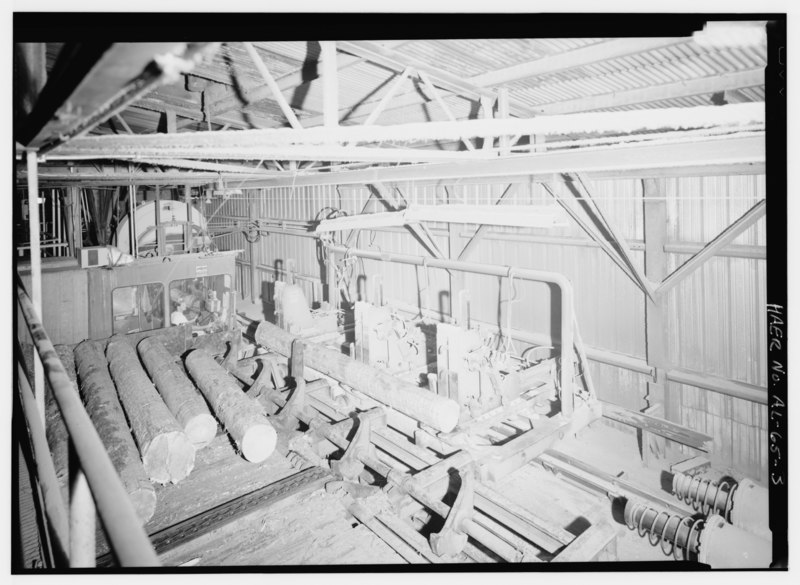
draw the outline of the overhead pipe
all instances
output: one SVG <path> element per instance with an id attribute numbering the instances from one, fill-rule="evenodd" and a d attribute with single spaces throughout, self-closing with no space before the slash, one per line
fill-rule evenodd
<path id="1" fill-rule="evenodd" d="M 559 381 L 562 394 L 562 412 L 569 417 L 573 410 L 573 364 L 572 360 L 573 332 L 572 328 L 573 316 L 573 291 L 571 283 L 563 274 L 537 270 L 454 260 L 441 259 L 388 252 L 380 252 L 330 245 L 326 247 L 327 253 L 332 255 L 339 254 L 366 259 L 427 267 L 447 269 L 499 277 L 513 278 L 556 285 L 559 289 L 561 298 L 560 333 L 560 370 Z"/>

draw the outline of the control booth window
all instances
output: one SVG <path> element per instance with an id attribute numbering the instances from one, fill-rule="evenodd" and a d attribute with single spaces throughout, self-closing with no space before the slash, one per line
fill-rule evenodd
<path id="1" fill-rule="evenodd" d="M 169 291 L 170 303 L 170 325 L 177 325 L 190 323 L 195 331 L 215 332 L 223 330 L 231 315 L 231 287 L 232 283 L 230 275 L 212 275 L 179 280 L 171 282 Z"/>
<path id="2" fill-rule="evenodd" d="M 162 283 L 151 283 L 117 288 L 112 291 L 112 306 L 113 334 L 125 334 L 156 329 L 165 327 L 164 308 L 164 287 Z"/>

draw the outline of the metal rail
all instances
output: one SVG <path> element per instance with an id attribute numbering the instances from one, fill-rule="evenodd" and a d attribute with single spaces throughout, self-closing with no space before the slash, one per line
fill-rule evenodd
<path id="1" fill-rule="evenodd" d="M 33 302 L 17 276 L 16 288 L 17 298 L 35 348 L 43 363 L 45 374 L 59 408 L 74 451 L 80 474 L 84 475 L 92 496 L 87 503 L 79 491 L 75 495 L 81 499 L 79 506 L 74 506 L 75 502 L 70 502 L 70 527 L 94 526 L 95 505 L 113 550 L 121 566 L 159 566 L 159 561 L 120 479 L 96 430 L 70 380 L 34 308 Z M 43 490 L 46 509 L 56 511 L 58 522 L 58 533 L 64 536 L 63 517 L 64 503 L 52 500 L 60 496 L 57 489 Z M 86 558 L 86 550 L 75 551 L 76 538 L 86 537 L 85 533 L 75 535 L 73 530 L 69 532 L 70 565 L 75 566 L 78 558 Z M 35 458 L 39 461 L 50 457 L 49 449 L 42 453 L 46 441 L 40 434 L 33 442 Z M 91 552 L 90 566 L 94 564 L 94 539 L 92 533 Z M 44 387 L 34 389 L 37 395 L 43 396 Z M 38 431 L 31 432 L 44 433 L 43 425 L 38 425 Z M 26 418 L 31 429 L 29 413 L 26 408 Z"/>
<path id="2" fill-rule="evenodd" d="M 326 246 L 328 255 L 339 254 L 354 257 L 427 267 L 447 269 L 499 277 L 514 278 L 557 285 L 560 291 L 561 301 L 560 330 L 560 370 L 559 379 L 562 396 L 562 410 L 567 417 L 573 412 L 573 365 L 572 358 L 573 336 L 573 292 L 571 283 L 565 276 L 559 273 L 454 260 L 440 259 L 387 252 L 378 252 L 349 248 L 342 246 Z M 334 260 L 331 256 L 330 261 Z"/>

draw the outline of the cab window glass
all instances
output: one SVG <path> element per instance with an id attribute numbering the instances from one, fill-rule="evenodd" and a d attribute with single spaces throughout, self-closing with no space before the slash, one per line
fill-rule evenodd
<path id="1" fill-rule="evenodd" d="M 112 318 L 114 334 L 126 334 L 162 328 L 165 326 L 163 301 L 164 297 L 163 283 L 150 283 L 117 288 L 112 291 Z"/>
<path id="2" fill-rule="evenodd" d="M 230 319 L 231 303 L 231 277 L 227 275 L 213 275 L 172 281 L 169 288 L 170 308 L 170 325 L 180 325 L 186 323 L 192 324 L 193 328 L 209 331 L 218 331 L 224 329 L 224 325 Z"/>

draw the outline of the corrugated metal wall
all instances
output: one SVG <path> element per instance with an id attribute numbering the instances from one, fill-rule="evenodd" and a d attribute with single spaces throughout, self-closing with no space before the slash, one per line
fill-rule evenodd
<path id="1" fill-rule="evenodd" d="M 765 260 L 717 256 L 675 287 L 666 297 L 668 321 L 669 359 L 675 366 L 766 387 L 767 383 L 767 349 L 765 315 L 766 279 L 766 264 Z M 714 463 L 730 466 L 758 480 L 764 480 L 766 471 L 766 406 L 671 382 L 668 389 L 670 399 L 678 402 L 681 422 L 714 438 Z M 766 195 L 764 176 L 734 176 L 728 177 L 671 179 L 667 181 L 668 237 L 670 241 L 708 242 Z M 766 246 L 766 221 L 762 219 L 735 240 L 734 244 Z M 668 254 L 668 268 L 671 272 L 689 258 L 687 254 Z"/>
<path id="2" fill-rule="evenodd" d="M 764 313 L 766 270 L 764 259 L 716 257 L 668 293 L 666 301 L 669 358 L 673 366 L 765 386 L 767 364 Z M 469 257 L 471 261 L 562 272 L 572 281 L 575 292 L 575 312 L 587 346 L 645 359 L 645 311 L 643 295 L 627 276 L 571 221 L 569 226 L 552 229 L 492 228 Z M 669 383 L 667 394 L 684 424 L 715 437 L 715 465 L 730 466 L 756 480 L 765 479 L 765 407 L 684 385 Z M 765 195 L 764 176 L 666 179 L 667 242 L 706 243 Z M 256 217 L 290 221 L 311 221 L 335 208 L 351 214 L 361 213 L 371 194 L 369 187 L 346 185 L 252 190 L 223 204 L 211 225 L 228 225 L 237 218 L 248 218 L 249 201 L 254 201 Z M 526 282 L 502 283 L 496 278 L 468 274 L 465 278 L 472 319 L 506 328 L 510 306 L 512 329 L 552 336 L 556 323 L 550 312 L 550 291 L 546 285 Z M 380 274 L 386 298 L 437 311 L 449 312 L 449 278 L 446 271 L 360 260 L 353 265 L 352 294 L 363 298 Z M 491 182 L 405 183 L 387 186 L 407 201 L 427 204 L 454 203 L 494 204 L 505 192 L 504 204 L 550 204 L 553 200 L 540 184 L 519 177 L 512 183 Z M 257 243 L 253 249 L 263 282 L 261 293 L 267 300 L 273 291 L 269 285 L 291 259 L 309 300 L 320 301 L 323 270 L 314 238 L 274 232 Z M 633 261 L 643 268 L 643 208 L 641 180 L 622 179 L 587 182 L 587 187 L 607 217 L 632 247 Z M 616 367 L 593 362 L 592 371 L 601 399 L 633 409 L 644 408 L 647 376 Z M 401 229 L 362 232 L 355 246 L 425 256 L 425 250 L 409 232 Z M 445 223 L 428 223 L 437 247 L 456 257 L 478 226 L 452 224 L 450 236 Z M 765 245 L 764 219 L 738 237 L 735 244 Z M 249 248 L 241 233 L 218 239 L 222 249 Z M 670 272 L 689 258 L 690 254 L 667 253 Z M 242 291 L 249 290 L 247 270 L 239 270 L 237 284 Z M 383 205 L 373 199 L 365 211 L 384 211 Z M 566 185 L 556 182 L 551 188 L 566 195 Z"/>

